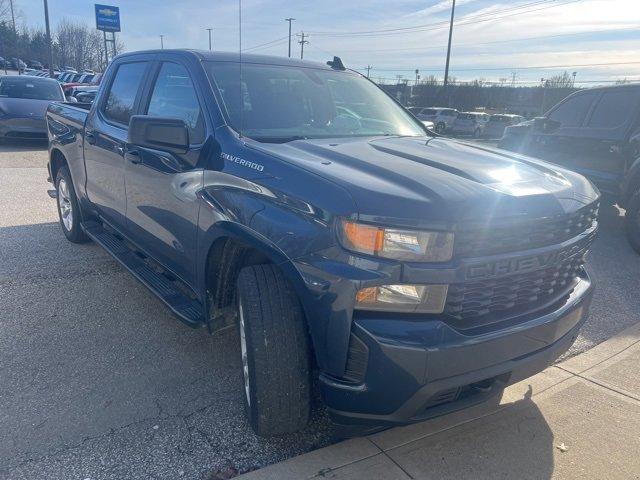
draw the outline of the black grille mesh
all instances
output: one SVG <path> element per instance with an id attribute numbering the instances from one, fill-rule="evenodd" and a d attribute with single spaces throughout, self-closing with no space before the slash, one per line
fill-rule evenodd
<path id="1" fill-rule="evenodd" d="M 477 325 L 474 320 L 484 316 L 499 314 L 502 318 L 509 313 L 519 313 L 530 309 L 535 306 L 559 299 L 573 288 L 582 270 L 586 253 L 593 239 L 592 235 L 584 241 L 572 247 L 566 252 L 565 259 L 542 269 L 507 276 L 503 277 L 450 285 L 445 308 L 445 313 L 459 320 L 470 320 L 469 328 Z"/>
<path id="2" fill-rule="evenodd" d="M 571 214 L 552 218 L 536 220 L 497 222 L 487 224 L 465 225 L 455 233 L 455 257 L 471 257 L 498 254 L 524 250 L 562 243 L 582 233 L 596 223 L 599 205 L 595 202 Z"/>

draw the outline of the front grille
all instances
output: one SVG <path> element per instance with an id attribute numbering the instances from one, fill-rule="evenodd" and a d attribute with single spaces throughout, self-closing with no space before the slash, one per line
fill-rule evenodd
<path id="1" fill-rule="evenodd" d="M 455 256 L 460 257 L 471 257 L 498 254 L 525 250 L 562 243 L 584 232 L 594 225 L 597 219 L 599 203 L 595 202 L 572 213 L 550 218 L 535 220 L 508 220 L 496 221 L 486 224 L 465 224 L 455 234 Z"/>
<path id="2" fill-rule="evenodd" d="M 573 289 L 583 268 L 586 254 L 593 238 L 593 234 L 583 241 L 567 249 L 564 253 L 562 261 L 554 262 L 545 268 L 506 276 L 449 285 L 445 313 L 455 320 L 458 328 L 474 328 L 494 318 L 503 319 L 511 314 L 520 314 L 549 303 L 559 300 Z"/>

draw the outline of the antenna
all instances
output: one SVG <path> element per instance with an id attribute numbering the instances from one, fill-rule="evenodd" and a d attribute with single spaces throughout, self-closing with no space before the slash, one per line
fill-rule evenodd
<path id="1" fill-rule="evenodd" d="M 238 7 L 239 35 L 239 96 L 240 118 L 239 134 L 239 138 L 243 137 L 242 130 L 243 132 L 243 120 L 244 102 L 242 86 L 242 81 L 243 77 L 242 72 L 242 0 L 238 0 Z"/>

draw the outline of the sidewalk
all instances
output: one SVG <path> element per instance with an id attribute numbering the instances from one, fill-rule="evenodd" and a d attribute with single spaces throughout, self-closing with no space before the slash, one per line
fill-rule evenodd
<path id="1" fill-rule="evenodd" d="M 367 437 L 345 441 L 238 477 L 243 480 L 297 480 L 314 478 L 384 480 L 427 479 L 547 479 L 551 478 L 566 479 L 593 478 L 598 479 L 640 479 L 640 322 L 615 337 L 582 354 L 550 368 L 535 376 L 508 388 L 500 401 L 482 405 L 414 425 L 392 429 Z"/>

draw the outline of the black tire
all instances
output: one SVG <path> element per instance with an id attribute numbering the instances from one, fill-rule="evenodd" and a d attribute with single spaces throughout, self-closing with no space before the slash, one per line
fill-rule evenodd
<path id="1" fill-rule="evenodd" d="M 291 286 L 277 267 L 268 264 L 244 267 L 238 276 L 238 319 L 243 360 L 244 401 L 249 422 L 256 433 L 262 436 L 272 436 L 295 432 L 305 427 L 309 420 L 311 383 L 310 376 L 310 351 L 306 323 L 299 301 Z M 243 348 L 243 335 L 246 344 Z"/>
<path id="2" fill-rule="evenodd" d="M 68 240 L 74 243 L 84 243 L 90 240 L 81 228 L 80 223 L 82 217 L 76 194 L 69 171 L 66 165 L 60 168 L 57 173 L 55 183 L 57 195 L 56 201 L 59 217 L 59 222 L 64 234 Z"/>
<path id="3" fill-rule="evenodd" d="M 630 199 L 626 205 L 625 224 L 626 233 L 628 241 L 633 249 L 640 254 L 640 190 L 638 190 Z"/>

